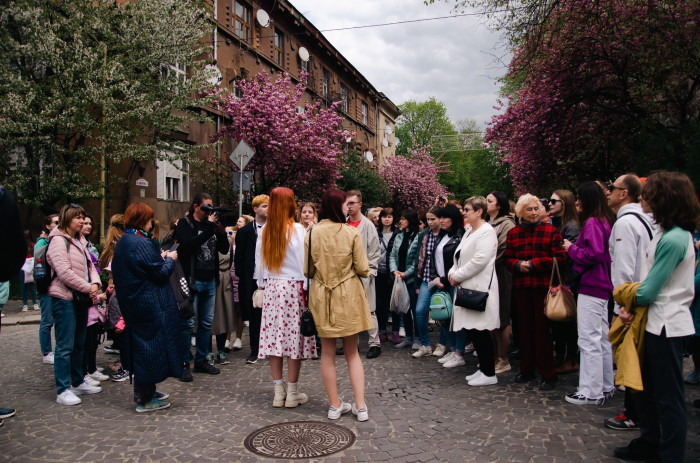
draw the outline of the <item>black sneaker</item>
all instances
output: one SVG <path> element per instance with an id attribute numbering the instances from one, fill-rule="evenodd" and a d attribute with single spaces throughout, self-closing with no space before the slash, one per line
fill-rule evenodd
<path id="1" fill-rule="evenodd" d="M 524 383 L 529 382 L 537 378 L 535 374 L 528 375 L 520 373 L 513 380 L 517 383 Z"/>
<path id="2" fill-rule="evenodd" d="M 193 381 L 193 377 L 190 370 L 190 366 L 189 362 L 188 362 L 184 364 L 183 373 L 183 375 L 178 379 L 182 382 L 189 382 Z"/>
<path id="3" fill-rule="evenodd" d="M 370 347 L 366 355 L 367 358 L 370 359 L 379 357 L 381 354 L 381 348 L 377 346 L 373 346 L 371 347 Z"/>
<path id="4" fill-rule="evenodd" d="M 639 461 L 653 460 L 654 458 L 658 457 L 657 448 L 647 441 L 640 438 L 637 438 L 632 440 L 628 446 L 622 447 L 618 447 L 614 449 L 614 456 L 618 458 L 626 460 Z"/>
<path id="5" fill-rule="evenodd" d="M 251 354 L 250 356 L 246 358 L 246 364 L 256 364 L 258 360 L 258 358 L 256 354 Z"/>
<path id="6" fill-rule="evenodd" d="M 0 419 L 3 419 L 13 417 L 16 413 L 16 409 L 2 408 L 0 408 Z"/>
<path id="7" fill-rule="evenodd" d="M 546 391 L 555 389 L 558 383 L 558 382 L 557 378 L 553 380 L 547 381 L 543 381 L 540 383 L 539 390 Z"/>
<path id="8" fill-rule="evenodd" d="M 606 419 L 604 422 L 607 427 L 611 429 L 618 430 L 639 430 L 639 423 L 635 421 L 628 418 L 625 414 L 626 413 L 622 413 L 617 416 L 618 417 Z"/>
<path id="9" fill-rule="evenodd" d="M 207 361 L 200 363 L 195 362 L 193 371 L 197 373 L 204 373 L 214 375 L 219 374 L 220 370 L 212 365 Z"/>

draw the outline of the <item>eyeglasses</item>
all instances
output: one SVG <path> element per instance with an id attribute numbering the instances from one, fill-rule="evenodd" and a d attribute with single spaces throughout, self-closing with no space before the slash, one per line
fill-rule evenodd
<path id="1" fill-rule="evenodd" d="M 563 202 L 563 200 L 551 199 L 549 199 L 548 202 L 553 205 L 554 205 L 558 202 Z"/>
<path id="2" fill-rule="evenodd" d="M 357 204 L 360 204 L 360 202 L 347 202 L 348 207 L 349 206 L 353 206 Z"/>

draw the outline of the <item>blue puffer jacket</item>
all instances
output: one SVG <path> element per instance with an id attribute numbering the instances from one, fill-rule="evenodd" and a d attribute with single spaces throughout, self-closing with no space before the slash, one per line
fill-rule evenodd
<path id="1" fill-rule="evenodd" d="M 119 294 L 119 303 L 126 327 L 124 341 L 121 348 L 127 352 L 121 357 L 129 363 L 123 366 L 133 373 L 139 383 L 149 384 L 162 382 L 169 377 L 181 377 L 183 372 L 181 333 L 181 324 L 176 300 L 169 279 L 174 269 L 174 261 L 169 258 L 163 260 L 149 239 L 127 232 L 121 237 L 116 246 L 111 266 L 115 287 Z"/>

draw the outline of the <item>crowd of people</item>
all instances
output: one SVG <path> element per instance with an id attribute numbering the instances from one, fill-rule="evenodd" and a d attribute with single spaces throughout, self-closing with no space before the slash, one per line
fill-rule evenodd
<path id="1" fill-rule="evenodd" d="M 588 181 L 572 191 L 556 189 L 547 200 L 526 193 L 513 202 L 500 190 L 460 202 L 440 197 L 428 211 L 382 207 L 364 209 L 361 191 L 328 190 L 323 196 L 319 211 L 313 203 L 296 203 L 293 190 L 281 187 L 252 199 L 253 216 L 242 216 L 229 228 L 206 192 L 195 196 L 188 215 L 175 221 L 161 243 L 152 208 L 138 202 L 112 218 L 101 256 L 90 240 L 94 220 L 78 204 L 68 204 L 44 220 L 42 233 L 34 245 L 27 236 L 22 279 L 24 310 L 38 288 L 41 307 L 40 346 L 44 362 L 54 366 L 58 404 L 79 405 L 81 395 L 101 393 L 100 382 L 111 378 L 96 363 L 96 351 L 105 332 L 113 343 L 104 350 L 120 357 L 111 367 L 115 382 L 132 378 L 137 413 L 169 408 L 168 395 L 155 387 L 168 377 L 193 382 L 193 373 L 217 375 L 231 350 L 241 350 L 244 326 L 249 327 L 250 347 L 247 365 L 267 358 L 275 391 L 271 406 L 293 408 L 309 401 L 300 384 L 301 361 L 320 357 L 323 383 L 329 398 L 329 420 L 351 412 L 362 422 L 370 418 L 364 395 L 364 369 L 358 347 L 359 333 L 368 332 L 367 359 L 379 358 L 384 346 L 410 350 L 413 359 L 436 359 L 444 368 L 462 371 L 467 354 L 478 356 L 478 370 L 467 371 L 466 382 L 471 387 L 494 386 L 512 367 L 508 356 L 520 358 L 515 383 L 538 381 L 540 391 L 556 389 L 558 376 L 578 372 L 580 383 L 563 397 L 571 405 L 600 405 L 616 393 L 615 364 L 637 364 L 640 383 L 625 382 L 624 412 L 605 421 L 608 428 L 640 431 L 642 436 L 614 452 L 619 458 L 682 462 L 687 428 L 683 383 L 700 384 L 700 304 L 695 299 L 700 217 L 700 203 L 687 175 L 662 171 L 644 179 L 625 173 L 609 185 Z M 574 294 L 577 317 L 564 321 L 550 320 L 543 307 L 555 288 Z M 344 354 L 356 403 L 346 403 L 338 396 L 335 357 Z M 639 341 L 632 357 L 609 342 L 616 325 Z M 306 312 L 312 317 L 316 335 L 302 334 L 301 321 Z M 695 369 L 683 378 L 683 353 L 692 351 Z M 395 296 L 405 287 L 407 299 L 396 305 Z M 430 332 L 439 329 L 438 343 L 432 348 Z M 38 275 L 35 269 L 43 263 L 49 276 Z M 559 284 L 552 280 L 557 266 L 561 273 Z M 287 382 L 283 377 L 285 357 L 287 362 Z"/>

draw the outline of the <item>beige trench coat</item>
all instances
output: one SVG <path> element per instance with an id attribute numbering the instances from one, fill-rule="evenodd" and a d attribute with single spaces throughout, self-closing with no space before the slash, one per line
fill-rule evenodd
<path id="1" fill-rule="evenodd" d="M 354 228 L 348 225 L 335 223 L 328 220 L 322 220 L 305 236 L 305 257 L 304 270 L 306 277 L 313 278 L 309 291 L 309 305 L 319 336 L 326 338 L 335 338 L 348 336 L 374 328 L 366 292 L 360 277 L 366 278 L 371 274 L 360 233 Z M 311 239 L 311 252 L 310 275 L 308 271 L 309 265 L 308 259 L 309 239 Z"/>
<path id="2" fill-rule="evenodd" d="M 230 272 L 231 264 L 231 253 L 225 254 L 219 253 L 219 269 L 218 284 L 216 287 L 215 308 L 214 317 L 211 328 L 211 334 L 216 335 L 235 332 L 237 327 L 235 310 L 232 280 Z"/>

